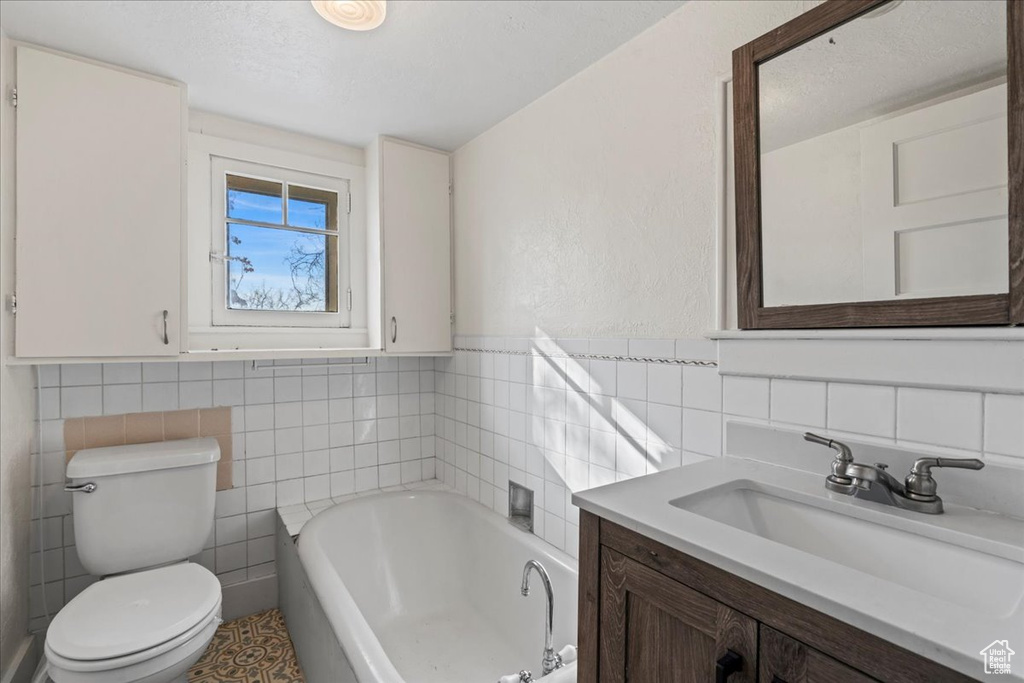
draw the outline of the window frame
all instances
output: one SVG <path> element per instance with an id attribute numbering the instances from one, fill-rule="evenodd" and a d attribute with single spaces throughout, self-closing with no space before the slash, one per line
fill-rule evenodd
<path id="1" fill-rule="evenodd" d="M 352 274 L 350 266 L 352 247 L 350 236 L 352 179 L 332 176 L 239 159 L 217 154 L 210 154 L 211 208 L 210 253 L 211 288 L 210 307 L 211 323 L 214 328 L 324 328 L 347 329 L 352 327 L 351 311 L 348 305 Z M 337 273 L 333 294 L 338 308 L 336 312 L 254 310 L 232 309 L 227 307 L 228 249 L 228 223 L 259 226 L 257 222 L 229 219 L 227 215 L 227 175 L 236 175 L 282 184 L 282 220 L 286 220 L 287 185 L 293 185 L 336 193 L 338 197 L 335 263 L 329 264 Z M 279 227 L 266 224 L 267 229 L 302 231 L 283 224 Z M 315 234 L 334 234 L 329 231 L 315 230 Z"/>

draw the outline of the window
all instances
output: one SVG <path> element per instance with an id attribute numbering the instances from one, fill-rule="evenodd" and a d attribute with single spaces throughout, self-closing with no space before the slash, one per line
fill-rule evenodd
<path id="1" fill-rule="evenodd" d="M 349 180 L 215 157 L 212 166 L 214 228 L 211 255 L 213 279 L 213 325 L 235 326 L 349 327 L 348 219 L 350 203 Z"/>

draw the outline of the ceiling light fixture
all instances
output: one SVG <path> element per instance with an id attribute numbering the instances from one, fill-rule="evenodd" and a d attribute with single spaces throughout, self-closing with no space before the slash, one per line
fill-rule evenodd
<path id="1" fill-rule="evenodd" d="M 342 28 L 358 31 L 367 31 L 376 28 L 382 24 L 386 15 L 386 0 L 311 0 L 311 4 L 320 16 L 331 23 Z"/>
<path id="2" fill-rule="evenodd" d="M 903 3 L 903 0 L 892 0 L 878 7 L 878 8 L 861 16 L 872 19 L 880 17 L 890 12 Z"/>

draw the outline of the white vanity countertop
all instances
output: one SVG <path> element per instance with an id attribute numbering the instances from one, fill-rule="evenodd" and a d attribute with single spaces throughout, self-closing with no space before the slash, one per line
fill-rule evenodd
<path id="1" fill-rule="evenodd" d="M 947 505 L 945 514 L 930 515 L 891 508 L 829 492 L 824 487 L 825 476 L 740 458 L 722 457 L 574 494 L 574 505 L 630 529 L 972 677 L 984 677 L 980 651 L 995 640 L 1008 640 L 1010 647 L 1024 648 L 1024 522 L 965 507 Z M 900 585 L 672 505 L 669 501 L 740 481 L 742 486 L 784 489 L 787 497 L 830 511 L 999 556 L 1021 564 L 1020 590 L 1008 595 L 1003 615 L 943 600 L 904 585 Z M 1024 681 L 1024 659 L 1020 662 L 1004 680 Z"/>

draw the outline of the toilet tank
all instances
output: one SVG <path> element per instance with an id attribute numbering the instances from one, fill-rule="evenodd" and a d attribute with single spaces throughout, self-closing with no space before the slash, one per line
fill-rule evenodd
<path id="1" fill-rule="evenodd" d="M 78 556 L 84 568 L 92 575 L 102 576 L 152 567 L 186 559 L 202 550 L 212 530 L 214 519 L 216 471 L 220 453 L 217 441 L 211 437 L 144 444 L 88 449 L 77 452 L 67 465 L 67 477 L 76 485 L 95 483 L 93 492 L 78 491 L 72 494 L 75 536 Z"/>

